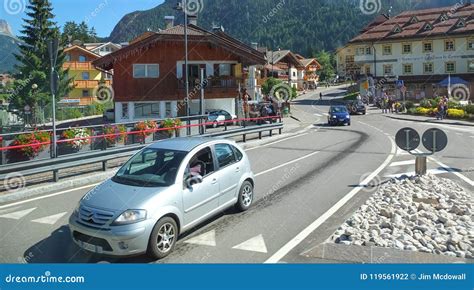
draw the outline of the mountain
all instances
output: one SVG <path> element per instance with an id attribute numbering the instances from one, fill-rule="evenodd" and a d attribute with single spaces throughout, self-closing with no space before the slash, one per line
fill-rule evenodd
<path id="1" fill-rule="evenodd" d="M 18 53 L 18 46 L 20 42 L 17 38 L 13 36 L 10 26 L 7 21 L 0 19 L 0 73 L 13 72 L 16 62 L 16 58 L 14 57 L 14 53 Z"/>
<path id="2" fill-rule="evenodd" d="M 189 0 L 200 11 L 198 25 L 209 30 L 215 25 L 222 25 L 229 34 L 247 43 L 256 42 L 261 46 L 272 48 L 290 49 L 308 56 L 313 55 L 322 49 L 332 51 L 344 44 L 356 35 L 366 25 L 372 21 L 381 13 L 390 13 L 394 15 L 406 10 L 420 9 L 447 6 L 455 7 L 459 0 L 336 0 Z M 164 16 L 168 15 L 175 16 L 178 23 L 182 23 L 184 17 L 174 9 L 178 0 L 166 0 L 163 4 L 147 11 L 137 11 L 124 16 L 111 33 L 109 40 L 116 42 L 127 42 L 148 30 L 156 31 L 165 27 Z"/>

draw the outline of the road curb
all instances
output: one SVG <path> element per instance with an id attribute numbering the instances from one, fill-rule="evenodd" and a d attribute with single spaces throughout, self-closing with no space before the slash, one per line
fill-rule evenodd
<path id="1" fill-rule="evenodd" d="M 419 120 L 410 118 L 406 118 L 394 116 L 386 116 L 387 118 L 396 119 L 394 120 L 410 121 L 424 123 L 438 124 L 447 125 L 457 126 L 474 127 L 474 124 L 469 124 L 457 122 L 448 122 L 433 120 Z"/>
<path id="2" fill-rule="evenodd" d="M 0 205 L 5 205 L 14 202 L 43 195 L 52 194 L 56 192 L 72 190 L 76 188 L 82 187 L 99 183 L 113 176 L 118 169 L 113 169 L 105 172 L 96 172 L 93 174 L 69 180 L 58 181 L 58 182 L 45 185 L 40 185 L 29 188 L 20 189 L 0 196 Z M 299 135 L 309 130 L 308 128 L 305 128 L 296 132 L 288 133 L 284 133 L 280 135 L 273 135 L 272 137 L 260 140 L 251 140 L 246 143 L 238 143 L 245 150 L 247 150 L 263 146 L 287 138 Z"/>

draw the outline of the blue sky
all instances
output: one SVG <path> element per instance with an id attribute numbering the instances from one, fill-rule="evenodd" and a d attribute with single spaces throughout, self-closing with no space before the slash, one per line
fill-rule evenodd
<path id="1" fill-rule="evenodd" d="M 68 21 L 73 21 L 77 22 L 86 21 L 90 27 L 95 27 L 98 35 L 102 37 L 108 36 L 120 19 L 125 15 L 131 12 L 139 10 L 146 10 L 157 6 L 163 2 L 163 0 L 51 0 L 54 9 L 55 21 L 61 26 Z M 0 0 L 4 3 L 0 8 L 0 19 L 5 19 L 11 26 L 14 34 L 18 35 L 22 25 L 22 19 L 26 16 L 23 10 L 24 4 L 29 0 Z"/>

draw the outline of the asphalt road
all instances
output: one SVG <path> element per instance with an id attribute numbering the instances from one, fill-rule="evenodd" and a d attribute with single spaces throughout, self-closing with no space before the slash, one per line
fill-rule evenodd
<path id="1" fill-rule="evenodd" d="M 306 132 L 247 151 L 256 177 L 255 205 L 246 213 L 225 212 L 181 237 L 174 252 L 159 263 L 241 263 L 284 262 L 309 262 L 301 259 L 300 253 L 326 240 L 332 232 L 368 198 L 378 184 L 398 175 L 414 171 L 413 157 L 395 149 L 392 139 L 400 128 L 410 126 L 421 132 L 431 127 L 437 127 L 446 131 L 450 141 L 448 148 L 428 163 L 430 172 L 456 180 L 472 192 L 474 175 L 474 130 L 470 127 L 464 127 L 410 123 L 389 119 L 378 110 L 370 110 L 367 116 L 354 116 L 351 127 L 327 127 L 326 122 L 326 113 L 330 104 L 340 92 L 329 90 L 323 101 L 319 101 L 319 92 L 302 96 L 294 105 L 293 115 L 302 121 L 302 126 L 308 126 Z M 124 263 L 153 262 L 144 256 L 118 259 L 90 254 L 79 249 L 70 239 L 67 219 L 79 200 L 90 188 L 79 188 L 64 193 L 60 192 L 52 196 L 0 206 L 0 263 L 15 263 L 120 262 Z M 369 176 L 375 176 L 369 186 L 358 186 Z"/>

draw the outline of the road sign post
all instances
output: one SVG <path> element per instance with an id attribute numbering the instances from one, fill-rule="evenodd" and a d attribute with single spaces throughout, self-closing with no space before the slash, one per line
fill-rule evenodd
<path id="1" fill-rule="evenodd" d="M 56 159 L 57 155 L 57 149 L 56 138 L 57 140 L 56 131 L 56 102 L 55 97 L 58 89 L 59 83 L 59 76 L 55 69 L 57 61 L 58 55 L 59 39 L 53 39 L 48 42 L 48 49 L 50 60 L 51 69 L 50 82 L 52 97 L 52 126 L 53 130 L 52 143 L 51 157 Z"/>

